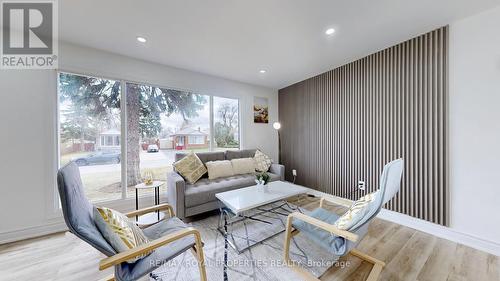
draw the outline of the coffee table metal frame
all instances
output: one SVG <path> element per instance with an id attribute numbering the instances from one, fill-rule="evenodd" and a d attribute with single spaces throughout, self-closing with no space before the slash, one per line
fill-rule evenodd
<path id="1" fill-rule="evenodd" d="M 272 224 L 272 222 L 256 217 L 271 213 L 287 217 L 292 211 L 301 211 L 296 207 L 291 205 L 285 200 L 280 200 L 263 206 L 257 207 L 251 211 L 257 210 L 257 212 L 250 215 L 245 215 L 245 211 L 241 214 L 236 215 L 219 200 L 219 209 L 220 213 L 217 230 L 222 234 L 229 245 L 239 254 L 248 249 L 263 242 L 268 240 L 285 231 L 285 227 L 281 230 L 271 235 L 260 240 L 255 240 L 248 237 L 237 237 L 253 243 L 246 247 L 240 248 L 238 247 L 233 234 L 232 231 L 228 230 L 234 223 L 241 223 L 246 220 L 251 220 L 267 224 Z M 294 196 L 300 197 L 303 194 L 299 194 Z M 270 209 L 265 209 L 266 206 L 270 206 Z M 288 206 L 289 210 L 285 209 L 284 206 Z M 271 206 L 276 204 L 278 206 Z"/>

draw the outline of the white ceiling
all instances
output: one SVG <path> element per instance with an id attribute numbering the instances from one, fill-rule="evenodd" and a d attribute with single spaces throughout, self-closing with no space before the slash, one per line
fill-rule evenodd
<path id="1" fill-rule="evenodd" d="M 454 21 L 500 4 L 500 0 L 200 0 L 154 0 L 149 1 L 129 0 L 86 0 L 82 1 L 59 1 L 59 31 L 61 40 L 158 63 L 273 88 L 281 88 L 332 69 L 345 63 L 372 53 Z M 328 27 L 335 27 L 336 33 L 330 38 L 323 33 Z M 145 36 L 148 40 L 146 44 L 136 42 L 136 36 Z M 268 70 L 265 74 L 258 73 L 260 69 Z"/>

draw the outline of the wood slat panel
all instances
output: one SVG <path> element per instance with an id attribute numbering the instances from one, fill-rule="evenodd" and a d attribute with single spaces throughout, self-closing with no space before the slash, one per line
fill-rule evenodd
<path id="1" fill-rule="evenodd" d="M 287 179 L 291 180 L 291 169 L 298 169 L 297 183 L 352 200 L 357 199 L 365 193 L 357 189 L 357 182 L 362 179 L 367 183 L 367 193 L 378 189 L 379 176 L 385 163 L 400 157 L 405 158 L 405 169 L 400 192 L 387 204 L 386 208 L 435 223 L 448 225 L 448 194 L 447 163 L 448 54 L 448 27 L 443 27 L 356 61 L 279 90 L 279 114 L 282 125 L 282 157 L 286 170 Z"/>

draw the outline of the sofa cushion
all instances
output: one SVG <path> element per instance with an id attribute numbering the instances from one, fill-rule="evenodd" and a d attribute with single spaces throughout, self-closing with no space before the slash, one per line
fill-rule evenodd
<path id="1" fill-rule="evenodd" d="M 227 150 L 226 153 L 226 159 L 229 160 L 241 158 L 253 158 L 255 154 L 256 150 L 257 149 L 248 149 L 244 150 Z"/>
<path id="2" fill-rule="evenodd" d="M 231 162 L 227 160 L 221 160 L 217 161 L 210 161 L 205 163 L 206 166 L 208 170 L 208 176 L 209 180 L 213 180 L 219 178 L 229 177 L 234 175 L 233 168 Z"/>
<path id="3" fill-rule="evenodd" d="M 272 163 L 272 162 L 271 158 L 259 150 L 258 149 L 255 153 L 254 159 L 256 164 L 256 170 L 260 172 L 267 172 L 269 169 Z"/>
<path id="4" fill-rule="evenodd" d="M 189 183 L 194 183 L 200 179 L 207 171 L 206 167 L 204 165 L 197 155 L 193 153 L 189 153 L 186 157 L 184 157 L 173 164 L 175 168 L 184 179 Z"/>
<path id="5" fill-rule="evenodd" d="M 214 194 L 244 187 L 255 185 L 255 174 L 246 174 L 244 175 L 236 175 L 231 177 L 221 178 L 213 180 L 206 178 L 201 179 L 194 184 L 186 184 L 185 193 L 185 207 L 191 207 L 203 204 L 208 202 L 217 200 Z M 270 181 L 275 181 L 280 180 L 280 176 L 269 172 L 271 178 Z"/>
<path id="6" fill-rule="evenodd" d="M 237 158 L 231 160 L 232 167 L 233 169 L 234 175 L 247 174 L 254 173 L 255 171 L 255 160 L 252 158 Z"/>

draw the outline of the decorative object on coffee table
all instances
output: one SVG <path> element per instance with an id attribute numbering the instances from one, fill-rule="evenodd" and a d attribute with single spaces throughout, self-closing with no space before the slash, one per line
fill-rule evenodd
<path id="1" fill-rule="evenodd" d="M 270 179 L 270 175 L 266 172 L 264 172 L 256 174 L 256 178 L 255 183 L 256 181 L 257 185 L 266 185 L 268 184 Z"/>
<path id="2" fill-rule="evenodd" d="M 270 175 L 268 173 L 264 172 L 256 174 L 256 177 L 255 182 L 256 182 L 258 187 L 263 188 L 261 189 L 265 192 L 269 192 L 268 191 L 267 185 L 270 179 Z"/>

